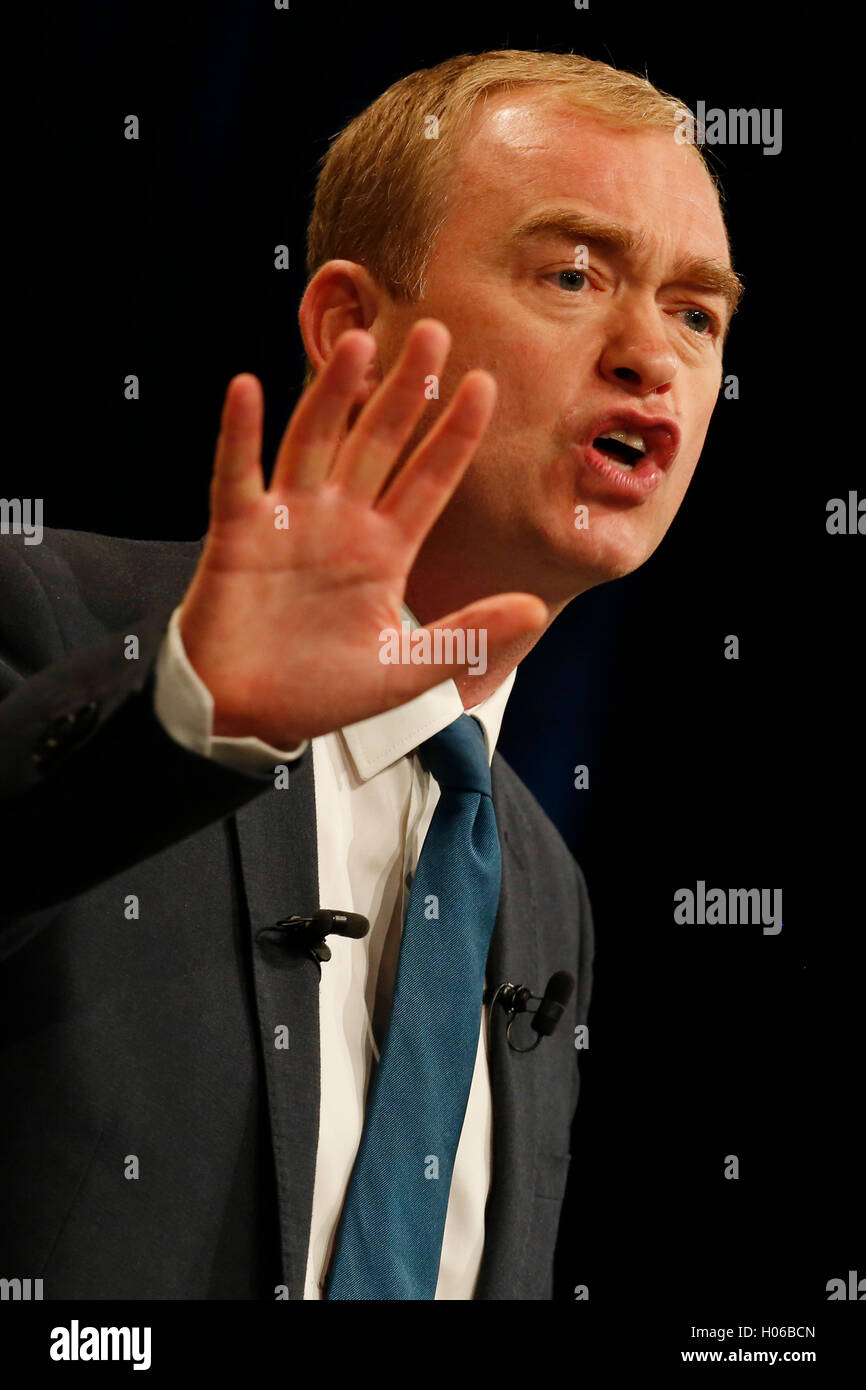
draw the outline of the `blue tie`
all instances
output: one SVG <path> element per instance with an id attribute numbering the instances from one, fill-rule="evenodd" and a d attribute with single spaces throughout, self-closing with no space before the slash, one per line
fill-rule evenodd
<path id="1" fill-rule="evenodd" d="M 416 750 L 423 765 L 439 784 L 440 794 L 414 876 L 401 942 L 391 1011 L 377 1072 L 371 1083 L 361 1141 L 346 1196 L 326 1296 L 330 1300 L 434 1300 L 452 1175 L 478 1049 L 485 967 L 500 893 L 501 859 L 483 731 L 476 720 L 464 714 Z"/>

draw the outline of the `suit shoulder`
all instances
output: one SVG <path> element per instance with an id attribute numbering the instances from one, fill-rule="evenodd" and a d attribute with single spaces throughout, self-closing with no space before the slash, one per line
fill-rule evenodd
<path id="1" fill-rule="evenodd" d="M 36 570 L 63 564 L 72 572 L 109 571 L 120 565 L 130 568 L 147 568 L 158 558 L 164 566 L 193 564 L 202 550 L 203 540 L 182 541 L 117 537 L 105 534 L 59 528 L 43 527 L 37 544 L 17 535 L 0 533 L 0 548 L 5 562 L 12 563 L 15 555 Z"/>
<path id="2" fill-rule="evenodd" d="M 494 793 L 501 808 L 499 815 L 501 820 L 504 811 L 506 822 L 505 833 L 513 833 L 531 847 L 529 851 L 536 860 L 540 855 L 548 866 L 555 866 L 559 873 L 565 872 L 569 876 L 577 875 L 578 887 L 582 897 L 586 895 L 586 885 L 582 869 L 558 829 L 530 790 L 498 751 L 494 756 L 492 766 Z"/>
<path id="3" fill-rule="evenodd" d="M 81 606 L 110 627 L 132 616 L 177 602 L 189 583 L 204 541 L 140 540 L 65 529 L 44 528 L 38 544 L 28 544 L 21 535 L 0 536 L 0 582 L 8 594 L 40 590 L 52 608 L 63 607 L 74 594 Z"/>

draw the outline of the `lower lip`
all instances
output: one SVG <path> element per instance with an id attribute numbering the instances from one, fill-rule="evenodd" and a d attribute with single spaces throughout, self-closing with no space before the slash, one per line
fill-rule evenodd
<path id="1" fill-rule="evenodd" d="M 663 475 L 659 466 L 651 460 L 644 460 L 629 471 L 622 470 L 591 444 L 571 446 L 571 453 L 605 483 L 604 491 L 618 497 L 639 501 L 651 495 L 657 488 Z"/>

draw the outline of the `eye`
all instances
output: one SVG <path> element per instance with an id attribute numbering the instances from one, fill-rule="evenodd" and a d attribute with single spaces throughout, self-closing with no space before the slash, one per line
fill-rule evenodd
<path id="1" fill-rule="evenodd" d="M 718 332 L 719 325 L 714 316 L 707 311 L 700 309 L 694 308 L 683 311 L 685 319 L 697 335 L 706 336 L 713 332 Z"/>
<path id="2" fill-rule="evenodd" d="M 553 272 L 553 276 L 545 277 L 554 279 L 557 283 L 557 287 L 570 292 L 580 291 L 588 281 L 588 277 L 584 271 L 572 268 Z"/>

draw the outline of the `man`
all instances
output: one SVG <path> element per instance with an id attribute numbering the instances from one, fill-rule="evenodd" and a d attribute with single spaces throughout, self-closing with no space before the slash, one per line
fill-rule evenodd
<path id="1" fill-rule="evenodd" d="M 44 1278 L 45 1297 L 547 1299 L 579 1085 L 573 1031 L 587 1021 L 593 928 L 583 875 L 553 827 L 494 749 L 516 666 L 566 604 L 590 587 L 635 570 L 658 546 L 689 487 L 720 385 L 723 340 L 739 294 L 716 190 L 698 151 L 675 138 L 678 104 L 642 80 L 575 56 L 508 52 L 461 57 L 398 82 L 343 132 L 330 151 L 317 188 L 300 322 L 312 381 L 290 419 L 266 490 L 260 460 L 263 402 L 258 380 L 243 374 L 229 383 L 216 453 L 208 534 L 203 544 L 142 543 L 55 531 L 41 547 L 4 543 L 3 841 L 8 851 L 4 961 L 5 1112 L 3 1273 Z M 560 969 L 578 983 L 557 1030 L 530 1052 L 511 1048 L 494 994 L 507 981 L 539 994 Z M 329 960 L 303 926 L 319 908 L 369 919 L 367 936 L 328 936 Z M 449 638 L 426 663 L 391 638 L 419 626 Z"/>

